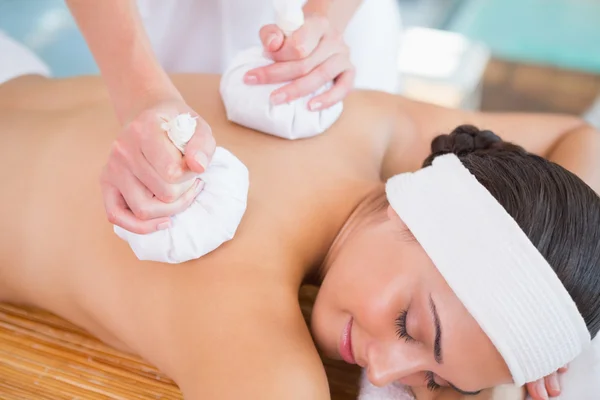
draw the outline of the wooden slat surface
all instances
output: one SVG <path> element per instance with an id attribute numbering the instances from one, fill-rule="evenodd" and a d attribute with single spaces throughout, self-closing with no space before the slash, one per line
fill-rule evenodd
<path id="1" fill-rule="evenodd" d="M 180 400 L 183 396 L 172 381 L 155 368 L 137 357 L 117 351 L 99 341 L 81 329 L 49 313 L 37 309 L 17 307 L 9 304 L 0 304 L 0 400 L 72 400 L 76 399 L 103 400 Z M 341 400 L 356 399 L 356 385 L 359 369 L 344 364 L 325 360 L 333 398 Z M 313 288 L 304 288 L 300 296 L 303 311 L 308 318 L 316 290 Z"/>

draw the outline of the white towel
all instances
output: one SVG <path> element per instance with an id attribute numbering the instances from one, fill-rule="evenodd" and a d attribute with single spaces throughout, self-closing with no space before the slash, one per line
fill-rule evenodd
<path id="1" fill-rule="evenodd" d="M 559 380 L 561 388 L 561 395 L 552 399 L 561 400 L 596 400 L 600 398 L 600 335 L 597 335 L 592 342 L 590 347 L 585 349 L 573 362 L 569 364 L 569 369 L 564 373 L 559 375 Z"/>
<path id="2" fill-rule="evenodd" d="M 360 379 L 360 388 L 358 400 L 415 400 L 415 398 L 410 390 L 406 387 L 402 385 L 394 383 L 382 387 L 378 387 L 371 384 L 367 378 L 365 370 L 363 370 Z"/>
<path id="3" fill-rule="evenodd" d="M 0 84 L 20 76 L 32 74 L 47 77 L 51 76 L 49 67 L 32 51 L 25 46 L 0 31 Z"/>

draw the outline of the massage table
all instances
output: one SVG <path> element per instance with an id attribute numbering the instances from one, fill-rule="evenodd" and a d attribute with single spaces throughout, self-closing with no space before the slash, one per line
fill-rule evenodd
<path id="1" fill-rule="evenodd" d="M 104 344 L 82 329 L 46 311 L 0 303 L 0 400 L 182 400 L 183 396 L 173 381 L 158 370 L 138 357 L 118 351 Z M 360 369 L 341 362 L 324 359 L 333 400 L 356 400 Z M 316 294 L 316 288 L 306 287 L 300 292 L 300 299 L 303 312 L 307 319 Z"/>

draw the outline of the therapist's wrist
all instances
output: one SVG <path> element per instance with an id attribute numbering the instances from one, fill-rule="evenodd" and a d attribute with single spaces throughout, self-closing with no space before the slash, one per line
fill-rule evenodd
<path id="1" fill-rule="evenodd" d="M 311 15 L 326 18 L 333 29 L 341 33 L 344 33 L 348 24 L 356 11 L 362 2 L 362 0 L 308 0 L 303 8 L 304 13 L 307 17 Z"/>
<path id="2" fill-rule="evenodd" d="M 328 18 L 332 3 L 332 0 L 308 0 L 305 4 L 303 8 L 305 15 L 317 15 Z"/>
<path id="3" fill-rule="evenodd" d="M 126 87 L 115 88 L 115 90 L 110 90 L 115 110 L 120 123 L 124 125 L 134 119 L 145 110 L 153 107 L 158 104 L 173 101 L 183 101 L 183 97 L 171 81 L 167 75 L 164 78 L 160 77 L 153 79 L 137 79 L 136 83 L 132 83 Z"/>

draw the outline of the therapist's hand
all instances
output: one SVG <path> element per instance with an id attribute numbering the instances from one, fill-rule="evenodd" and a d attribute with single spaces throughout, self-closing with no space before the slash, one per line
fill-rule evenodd
<path id="1" fill-rule="evenodd" d="M 349 49 L 343 39 L 343 34 L 332 27 L 327 18 L 314 14 L 306 17 L 304 25 L 290 36 L 285 38 L 283 32 L 275 25 L 266 25 L 260 31 L 260 36 L 265 50 L 265 54 L 274 60 L 274 64 L 248 71 L 245 76 L 245 83 L 250 84 L 270 84 L 286 82 L 291 82 L 274 91 L 271 95 L 271 103 L 280 104 L 303 97 L 312 93 L 328 82 L 334 80 L 334 84 L 331 89 L 312 99 L 308 105 L 311 110 L 315 111 L 327 108 L 342 100 L 352 90 L 355 74 L 355 69 L 351 62 Z"/>
<path id="2" fill-rule="evenodd" d="M 555 397 L 560 395 L 560 387 L 558 378 L 558 374 L 562 373 L 566 371 L 568 367 L 566 366 L 554 373 L 544 378 L 534 382 L 528 383 L 526 385 L 528 393 L 533 400 L 547 400 L 551 397 Z"/>
<path id="3" fill-rule="evenodd" d="M 210 127 L 202 118 L 198 116 L 196 132 L 186 147 L 185 156 L 174 146 L 161 126 L 164 118 L 173 118 L 182 113 L 197 114 L 181 100 L 174 100 L 153 105 L 142 112 L 124 127 L 117 139 L 113 142 L 107 162 L 102 172 L 100 181 L 108 221 L 133 233 L 144 234 L 168 228 L 170 224 L 170 217 L 186 209 L 193 201 L 203 188 L 203 183 L 195 177 L 207 168 L 215 149 L 215 142 Z"/>

